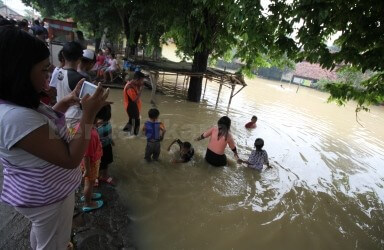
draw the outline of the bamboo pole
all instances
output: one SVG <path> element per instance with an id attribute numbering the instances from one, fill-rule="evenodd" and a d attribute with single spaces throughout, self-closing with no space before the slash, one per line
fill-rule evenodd
<path id="1" fill-rule="evenodd" d="M 208 78 L 206 78 L 204 90 L 203 95 L 203 99 L 204 99 L 207 85 Z"/>
<path id="2" fill-rule="evenodd" d="M 174 86 L 175 89 L 176 91 L 178 79 L 178 72 L 176 76 L 175 87 Z"/>
<path id="3" fill-rule="evenodd" d="M 163 91 L 163 87 L 164 81 L 165 73 L 163 70 L 163 74 L 161 86 L 161 91 Z"/>
<path id="4" fill-rule="evenodd" d="M 216 107 L 217 107 L 219 99 L 220 94 L 222 87 L 222 83 L 221 81 L 219 89 L 216 103 Z"/>
<path id="5" fill-rule="evenodd" d="M 231 92 L 228 105 L 228 110 L 229 108 L 230 107 L 233 96 L 233 95 L 235 88 L 235 83 L 234 85 L 233 83 Z"/>

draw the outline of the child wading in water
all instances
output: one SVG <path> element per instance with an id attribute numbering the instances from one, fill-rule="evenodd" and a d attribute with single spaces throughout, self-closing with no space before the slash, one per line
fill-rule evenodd
<path id="1" fill-rule="evenodd" d="M 256 116 L 252 116 L 251 121 L 246 124 L 245 127 L 246 128 L 256 128 L 257 125 L 256 124 L 258 118 Z"/>
<path id="2" fill-rule="evenodd" d="M 168 150 L 169 152 L 171 148 L 174 143 L 176 143 L 179 145 L 180 149 L 180 159 L 176 160 L 173 160 L 172 163 L 185 163 L 190 161 L 194 154 L 194 150 L 190 142 L 182 142 L 181 140 L 177 139 L 176 139 L 169 145 Z"/>
<path id="3" fill-rule="evenodd" d="M 263 139 L 259 138 L 258 137 L 255 141 L 254 145 L 256 149 L 252 151 L 250 156 L 249 157 L 248 161 L 245 161 L 240 159 L 239 158 L 238 163 L 244 163 L 248 164 L 248 167 L 256 170 L 260 172 L 262 171 L 264 163 L 268 168 L 272 168 L 269 164 L 268 155 L 266 151 L 262 149 L 264 145 L 264 143 Z"/>
<path id="4" fill-rule="evenodd" d="M 115 185 L 113 179 L 108 174 L 108 165 L 113 162 L 113 153 L 112 146 L 114 146 L 114 142 L 112 138 L 112 127 L 110 123 L 111 115 L 111 105 L 108 104 L 102 108 L 99 112 L 97 116 L 97 131 L 99 135 L 102 146 L 103 154 L 101 158 L 99 174 L 100 172 L 99 180 L 108 184 Z"/>
<path id="5" fill-rule="evenodd" d="M 91 135 L 89 143 L 83 159 L 82 166 L 84 181 L 84 189 L 83 191 L 84 195 L 80 200 L 84 201 L 83 212 L 87 212 L 103 207 L 103 200 L 96 200 L 101 198 L 101 193 L 93 193 L 93 188 L 99 172 L 100 160 L 103 154 L 102 147 L 100 140 L 99 135 L 96 128 L 96 121 L 102 117 L 103 108 L 97 113 L 95 120 L 91 130 Z"/>
<path id="6" fill-rule="evenodd" d="M 164 137 L 165 131 L 166 133 L 165 127 L 163 123 L 158 121 L 158 118 L 160 114 L 159 110 L 155 108 L 153 108 L 148 111 L 149 121 L 146 121 L 143 128 L 143 131 L 146 136 L 147 140 L 147 143 L 145 151 L 145 159 L 148 161 L 154 160 L 158 160 L 160 153 L 160 141 L 162 141 Z"/>

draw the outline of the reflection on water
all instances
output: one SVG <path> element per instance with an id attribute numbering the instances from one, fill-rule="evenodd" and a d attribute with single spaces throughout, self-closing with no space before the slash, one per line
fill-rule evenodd
<path id="1" fill-rule="evenodd" d="M 383 212 L 384 194 L 384 112 L 383 107 L 373 107 L 370 113 L 358 114 L 363 127 L 356 122 L 353 104 L 342 107 L 326 103 L 327 95 L 313 90 L 302 88 L 296 94 L 296 86 L 291 86 L 260 79 L 246 80 L 249 85 L 234 98 L 228 113 L 226 107 L 229 100 L 229 90 L 224 87 L 217 110 L 215 106 L 218 87 L 215 83 L 208 84 L 205 100 L 198 104 L 185 101 L 180 87 L 175 91 L 173 86 L 163 88 L 166 95 L 157 96 L 160 119 L 165 123 L 167 130 L 166 138 L 162 144 L 161 161 L 149 164 L 144 161 L 145 138 L 128 138 L 121 130 L 127 119 L 122 107 L 122 95 L 120 90 L 111 90 L 111 98 L 115 103 L 113 107 L 113 121 L 115 132 L 115 161 L 110 171 L 121 179 L 118 189 L 122 197 L 133 209 L 132 217 L 136 227 L 138 246 L 142 249 L 343 249 L 384 249 L 384 216 Z M 207 141 L 194 142 L 193 138 L 217 122 L 219 117 L 227 114 L 232 118 L 232 132 L 236 140 L 241 157 L 245 159 L 252 149 L 254 140 L 262 136 L 273 167 L 260 174 L 235 163 L 231 151 L 226 151 L 230 161 L 228 168 L 214 168 L 205 163 L 204 158 Z M 169 162 L 177 154 L 176 147 L 170 153 L 165 150 L 174 138 L 191 141 L 195 148 L 195 158 L 191 163 L 174 165 Z M 257 129 L 247 131 L 243 126 L 253 115 L 258 115 Z M 149 108 L 150 90 L 143 92 L 143 121 Z"/>

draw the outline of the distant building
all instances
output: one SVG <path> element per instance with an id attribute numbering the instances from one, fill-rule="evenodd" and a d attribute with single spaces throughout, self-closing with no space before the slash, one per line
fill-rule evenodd
<path id="1" fill-rule="evenodd" d="M 331 71 L 327 69 L 322 68 L 319 64 L 312 64 L 308 62 L 301 62 L 296 64 L 296 67 L 294 72 L 289 72 L 287 73 L 282 76 L 282 80 L 289 81 L 293 83 L 300 84 L 306 86 L 311 86 L 311 84 L 316 82 L 321 79 L 334 80 L 336 80 L 337 76 L 335 70 Z"/>
<path id="2" fill-rule="evenodd" d="M 335 70 L 328 70 L 323 68 L 318 64 L 312 64 L 308 62 L 304 61 L 296 64 L 295 70 L 286 70 L 282 71 L 282 70 L 276 67 L 266 68 L 259 68 L 254 71 L 254 73 L 261 77 L 274 80 L 290 82 L 310 87 L 314 83 L 321 79 L 335 80 L 337 77 Z"/>
<path id="3" fill-rule="evenodd" d="M 10 8 L 6 5 L 1 5 L 0 8 L 0 15 L 4 17 L 6 17 L 12 19 L 18 20 L 22 20 L 24 17 L 15 11 Z"/>

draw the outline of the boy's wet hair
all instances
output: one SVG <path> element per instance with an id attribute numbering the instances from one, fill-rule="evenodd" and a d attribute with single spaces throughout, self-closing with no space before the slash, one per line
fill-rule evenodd
<path id="1" fill-rule="evenodd" d="M 261 150 L 264 145 L 264 140 L 260 138 L 257 138 L 255 141 L 254 146 L 255 146 L 257 150 Z"/>
<path id="2" fill-rule="evenodd" d="M 148 115 L 150 119 L 156 119 L 158 118 L 160 114 L 159 110 L 155 108 L 151 108 L 148 112 Z"/>
<path id="3" fill-rule="evenodd" d="M 66 60 L 72 62 L 76 61 L 82 58 L 83 53 L 83 49 L 80 43 L 73 41 L 71 42 L 67 42 L 63 47 L 63 51 L 62 53 L 65 59 Z"/>
<path id="4" fill-rule="evenodd" d="M 191 143 L 186 141 L 186 142 L 183 143 L 183 147 L 189 149 L 191 149 L 192 146 Z"/>
<path id="5" fill-rule="evenodd" d="M 252 119 L 256 119 L 257 120 L 258 119 L 257 116 L 252 116 Z"/>
<path id="6" fill-rule="evenodd" d="M 96 118 L 99 119 L 103 120 L 105 122 L 109 121 L 111 118 L 111 106 L 112 105 L 108 104 L 104 106 L 103 106 L 96 115 Z"/>

